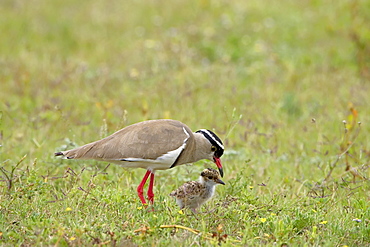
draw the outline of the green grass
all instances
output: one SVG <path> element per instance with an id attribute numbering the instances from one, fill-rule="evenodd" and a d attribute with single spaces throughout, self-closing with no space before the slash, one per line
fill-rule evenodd
<path id="1" fill-rule="evenodd" d="M 15 1 L 5 0 L 0 3 L 0 145 L 0 246 L 85 246 L 95 245 L 118 246 L 210 246 L 219 244 L 223 246 L 370 246 L 369 171 L 370 148 L 369 143 L 370 66 L 369 25 L 370 7 L 366 0 L 314 1 L 127 1 L 70 1 Z M 224 142 L 226 150 L 223 160 L 226 186 L 218 186 L 215 198 L 204 206 L 196 216 L 179 210 L 169 193 L 186 181 L 196 179 L 204 167 L 215 166 L 209 161 L 200 161 L 193 165 L 157 172 L 155 191 L 155 211 L 149 212 L 143 208 L 136 194 L 136 188 L 144 174 L 144 170 L 128 170 L 101 162 L 64 160 L 54 157 L 52 153 L 96 140 L 130 124 L 146 119 L 171 118 L 186 122 L 193 131 L 202 128 L 214 129 Z M 183 228 L 165 227 L 176 225 Z"/>

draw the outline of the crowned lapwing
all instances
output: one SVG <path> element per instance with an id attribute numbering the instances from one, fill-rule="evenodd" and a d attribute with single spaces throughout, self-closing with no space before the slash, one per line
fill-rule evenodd
<path id="1" fill-rule="evenodd" d="M 175 198 L 178 205 L 181 209 L 185 208 L 189 208 L 195 213 L 197 213 L 196 209 L 213 197 L 215 190 L 215 186 L 218 184 L 226 185 L 220 178 L 220 175 L 216 169 L 210 168 L 206 168 L 201 174 L 198 181 L 194 181 L 188 182 L 179 187 L 178 189 L 173 191 L 170 195 Z"/>
<path id="2" fill-rule="evenodd" d="M 150 181 L 147 194 L 149 202 L 153 204 L 154 198 L 153 188 L 154 184 L 154 175 L 156 170 L 166 170 L 182 164 L 192 163 L 202 159 L 214 160 L 220 172 L 223 177 L 223 170 L 220 158 L 223 154 L 224 150 L 223 144 L 219 137 L 210 130 L 202 129 L 193 133 L 188 126 L 176 120 L 163 119 L 161 120 L 151 120 L 137 123 L 126 127 L 105 138 L 82 146 L 74 149 L 55 153 L 56 156 L 63 156 L 69 159 L 92 159 L 114 163 L 129 168 L 145 168 L 147 171 L 137 189 L 138 196 L 143 204 L 147 204 L 143 194 L 143 188 L 150 174 Z"/>

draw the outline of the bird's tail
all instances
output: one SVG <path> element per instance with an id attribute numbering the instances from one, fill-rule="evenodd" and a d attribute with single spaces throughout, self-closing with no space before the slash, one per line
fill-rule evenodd
<path id="1" fill-rule="evenodd" d="M 55 156 L 62 156 L 68 159 L 74 159 L 75 157 L 75 153 L 76 153 L 73 149 L 71 150 L 59 152 L 54 153 Z"/>
<path id="2" fill-rule="evenodd" d="M 62 156 L 68 159 L 91 159 L 102 158 L 94 151 L 94 147 L 95 147 L 97 142 L 93 142 L 70 150 L 65 151 L 57 152 L 53 155 L 58 156 Z"/>
<path id="3" fill-rule="evenodd" d="M 56 156 L 64 156 L 63 152 L 57 152 L 53 154 Z"/>

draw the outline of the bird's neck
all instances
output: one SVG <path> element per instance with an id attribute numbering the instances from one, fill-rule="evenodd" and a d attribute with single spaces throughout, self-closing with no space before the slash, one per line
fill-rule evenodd
<path id="1" fill-rule="evenodd" d="M 208 155 L 206 154 L 210 151 L 208 150 L 210 147 L 209 142 L 202 134 L 198 133 L 194 133 L 195 143 L 196 144 L 195 148 L 194 157 L 193 157 L 195 161 L 193 162 L 203 159 L 209 159 Z"/>
<path id="2" fill-rule="evenodd" d="M 204 181 L 206 180 L 201 176 L 199 178 L 199 183 L 201 183 L 206 189 L 205 193 L 210 196 L 214 196 L 213 195 L 215 191 L 215 186 L 216 186 L 215 184 L 208 181 Z"/>

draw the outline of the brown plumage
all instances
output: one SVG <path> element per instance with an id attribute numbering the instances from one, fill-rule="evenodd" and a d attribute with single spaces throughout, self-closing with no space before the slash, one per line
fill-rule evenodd
<path id="1" fill-rule="evenodd" d="M 95 159 L 119 164 L 125 166 L 121 161 L 126 158 L 137 158 L 141 159 L 154 160 L 163 155 L 181 146 L 186 139 L 186 145 L 187 153 L 192 154 L 185 157 L 181 154 L 176 163 L 179 164 L 191 162 L 194 158 L 194 153 L 195 145 L 194 136 L 191 130 L 185 125 L 178 121 L 170 120 L 161 120 L 161 124 L 156 124 L 158 120 L 153 120 L 134 124 L 120 130 L 105 138 L 68 151 L 60 152 L 68 159 Z M 139 166 L 146 169 L 150 168 L 150 164 L 144 163 Z M 167 169 L 167 167 L 160 167 L 156 169 Z M 186 136 L 185 129 L 189 136 Z M 131 167 L 128 163 L 127 167 Z"/>
<path id="2" fill-rule="evenodd" d="M 225 183 L 220 179 L 220 175 L 216 169 L 210 168 L 206 168 L 201 174 L 199 181 L 194 181 L 188 182 L 179 187 L 178 189 L 173 191 L 170 195 L 175 198 L 177 203 L 181 209 L 186 208 L 190 208 L 195 214 L 198 208 L 203 204 L 213 197 L 215 191 L 215 187 L 217 184 L 221 184 L 225 185 Z"/>
<path id="3" fill-rule="evenodd" d="M 166 120 L 150 120 L 134 124 L 122 129 L 107 137 L 74 149 L 55 153 L 56 156 L 63 156 L 68 159 L 94 159 L 114 163 L 124 167 L 139 168 L 145 168 L 147 172 L 144 177 L 137 190 L 142 203 L 146 203 L 142 191 L 144 185 L 150 174 L 151 179 L 148 191 L 149 202 L 153 202 L 154 195 L 152 190 L 154 182 L 154 171 L 169 169 L 178 165 L 195 162 L 202 159 L 206 159 L 213 160 L 219 168 L 221 175 L 223 174 L 220 158 L 223 154 L 224 148 L 221 140 L 211 131 L 203 129 L 193 133 L 187 125 L 175 120 Z"/>

